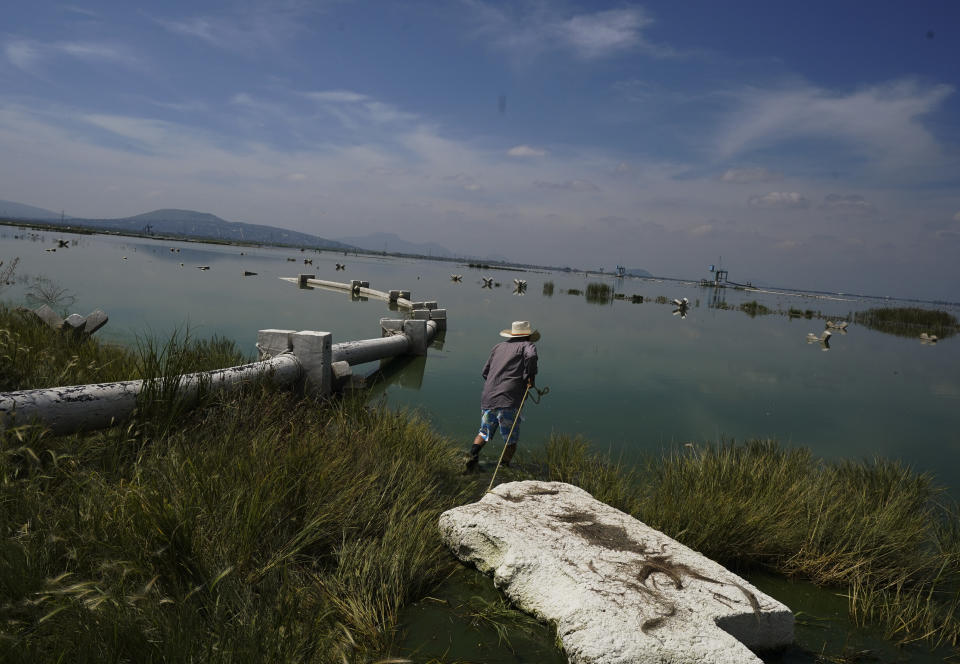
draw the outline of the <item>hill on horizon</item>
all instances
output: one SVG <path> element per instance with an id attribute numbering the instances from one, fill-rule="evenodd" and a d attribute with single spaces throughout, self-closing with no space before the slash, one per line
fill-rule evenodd
<path id="1" fill-rule="evenodd" d="M 228 221 L 210 213 L 179 209 L 161 209 L 128 217 L 104 219 L 72 217 L 64 217 L 51 211 L 6 201 L 0 201 L 0 216 L 8 216 L 15 219 L 35 220 L 67 226 L 83 226 L 88 228 L 139 233 L 267 244 L 309 246 L 351 251 L 355 247 L 318 236 L 267 225 Z"/>
<path id="2" fill-rule="evenodd" d="M 0 200 L 0 218 L 23 219 L 28 219 L 48 221 L 61 218 L 61 214 L 53 211 L 33 206 L 6 200 Z"/>

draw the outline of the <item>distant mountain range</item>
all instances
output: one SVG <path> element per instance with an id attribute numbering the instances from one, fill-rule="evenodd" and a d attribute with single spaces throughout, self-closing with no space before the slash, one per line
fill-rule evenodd
<path id="1" fill-rule="evenodd" d="M 403 239 L 396 234 L 380 232 L 362 236 L 343 237 L 333 240 L 314 235 L 266 225 L 227 221 L 209 213 L 177 209 L 163 209 L 129 217 L 108 219 L 79 218 L 32 206 L 0 199 L 0 218 L 22 221 L 40 221 L 45 223 L 86 228 L 97 231 L 115 231 L 151 235 L 173 236 L 249 243 L 314 247 L 341 250 L 359 250 L 431 257 L 441 259 L 455 259 L 456 255 L 444 246 L 432 242 L 418 243 Z M 508 265 L 512 264 L 505 256 L 492 255 L 475 260 Z M 642 269 L 630 268 L 625 273 L 632 276 L 647 277 L 654 276 Z"/>
<path id="2" fill-rule="evenodd" d="M 122 231 L 142 234 L 169 235 L 232 241 L 319 247 L 348 250 L 358 249 L 369 251 L 431 256 L 437 258 L 455 258 L 453 251 L 435 243 L 418 243 L 407 241 L 392 233 L 374 233 L 369 235 L 341 238 L 334 240 L 272 226 L 228 221 L 209 213 L 176 209 L 163 209 L 125 218 L 101 219 L 72 217 L 41 208 L 0 199 L 0 218 L 36 221 L 112 231 Z"/>
<path id="3" fill-rule="evenodd" d="M 131 232 L 150 235 L 165 235 L 264 244 L 304 246 L 348 250 L 355 249 L 350 245 L 309 234 L 271 226 L 227 221 L 212 214 L 188 210 L 162 209 L 130 217 L 110 219 L 99 219 L 72 217 L 64 217 L 48 210 L 6 201 L 0 201 L 0 217 L 24 220 L 34 220 L 66 226 L 78 226 L 98 230 Z"/>

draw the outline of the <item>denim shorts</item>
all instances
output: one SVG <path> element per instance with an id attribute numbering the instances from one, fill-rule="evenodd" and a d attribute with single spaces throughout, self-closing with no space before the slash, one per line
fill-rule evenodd
<path id="1" fill-rule="evenodd" d="M 483 409 L 479 434 L 484 440 L 489 442 L 491 436 L 498 426 L 501 435 L 508 445 L 514 445 L 518 442 L 520 425 L 524 418 L 517 418 L 518 409 L 506 408 Z"/>

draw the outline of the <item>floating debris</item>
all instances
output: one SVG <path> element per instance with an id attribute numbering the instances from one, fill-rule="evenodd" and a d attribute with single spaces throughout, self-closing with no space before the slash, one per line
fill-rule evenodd
<path id="1" fill-rule="evenodd" d="M 932 345 L 936 344 L 938 340 L 938 336 L 922 332 L 919 336 L 921 344 L 928 345 Z"/>
<path id="2" fill-rule="evenodd" d="M 492 288 L 493 286 L 493 278 L 481 277 L 482 281 L 482 288 Z"/>
<path id="3" fill-rule="evenodd" d="M 335 268 L 337 271 L 344 270 L 345 270 L 345 264 L 337 263 L 335 264 Z"/>
<path id="4" fill-rule="evenodd" d="M 198 269 L 203 271 L 210 270 L 210 266 L 197 266 L 197 270 Z"/>
<path id="5" fill-rule="evenodd" d="M 256 272 L 248 271 L 244 271 L 243 274 L 243 276 L 256 276 L 257 274 Z"/>
<path id="6" fill-rule="evenodd" d="M 71 332 L 78 336 L 87 336 L 91 335 L 105 325 L 109 320 L 107 314 L 98 308 L 86 316 L 74 313 L 69 315 L 65 319 L 61 319 L 48 305 L 45 304 L 34 310 L 21 308 L 20 311 L 32 314 L 39 320 L 54 329 Z"/>
<path id="7" fill-rule="evenodd" d="M 849 322 L 845 321 L 840 321 L 836 322 L 828 320 L 826 322 L 826 328 L 830 329 L 834 329 L 838 330 L 845 331 L 849 324 Z"/>
<path id="8" fill-rule="evenodd" d="M 313 263 L 313 259 L 304 259 L 303 261 L 305 265 L 306 264 L 312 265 Z"/>
<path id="9" fill-rule="evenodd" d="M 672 313 L 676 315 L 680 316 L 681 319 L 685 319 L 689 308 L 689 300 L 685 297 L 678 299 L 673 299 L 672 302 L 676 308 Z"/>
<path id="10" fill-rule="evenodd" d="M 813 333 L 808 333 L 806 337 L 807 344 L 819 343 L 824 351 L 831 349 L 829 344 L 832 333 L 830 330 L 826 330 L 819 336 Z"/>
<path id="11" fill-rule="evenodd" d="M 462 282 L 462 278 L 464 276 L 461 274 L 457 275 L 455 274 L 451 274 L 451 280 L 455 282 Z"/>
<path id="12" fill-rule="evenodd" d="M 297 259 L 295 258 L 289 258 L 289 256 L 286 260 L 289 262 L 296 262 Z"/>
<path id="13" fill-rule="evenodd" d="M 66 248 L 69 246 L 69 242 L 67 240 L 59 239 L 57 240 L 58 244 L 58 248 Z"/>
<path id="14" fill-rule="evenodd" d="M 46 248 L 45 251 L 48 252 L 55 252 L 56 250 L 56 248 Z"/>

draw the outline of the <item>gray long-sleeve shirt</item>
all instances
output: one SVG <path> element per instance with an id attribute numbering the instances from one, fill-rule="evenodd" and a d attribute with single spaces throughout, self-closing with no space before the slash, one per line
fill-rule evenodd
<path id="1" fill-rule="evenodd" d="M 481 399 L 481 409 L 502 408 L 519 408 L 528 381 L 536 377 L 538 358 L 536 346 L 525 338 L 520 339 L 510 339 L 495 345 L 482 371 L 485 382 Z"/>

